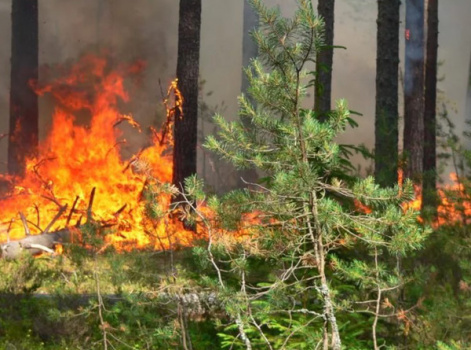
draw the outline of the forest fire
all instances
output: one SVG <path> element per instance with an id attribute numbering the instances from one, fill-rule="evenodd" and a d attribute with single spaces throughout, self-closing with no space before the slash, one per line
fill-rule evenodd
<path id="1" fill-rule="evenodd" d="M 152 182 L 158 184 L 172 181 L 171 139 L 165 141 L 154 130 L 152 144 L 127 161 L 122 160 L 119 147 L 126 142 L 117 126 L 126 121 L 140 132 L 139 126 L 131 116 L 121 114 L 117 107 L 118 100 L 127 101 L 129 97 L 124 87 L 124 77 L 142 68 L 140 63 L 111 70 L 107 65 L 107 59 L 89 55 L 81 59 L 66 76 L 58 79 L 47 85 L 35 87 L 38 95 L 51 94 L 58 103 L 54 112 L 52 126 L 46 139 L 40 144 L 37 156 L 28 160 L 26 174 L 21 178 L 12 178 L 4 175 L 0 179 L 11 184 L 8 193 L 4 194 L 0 202 L 0 242 L 20 239 L 27 234 L 35 235 L 44 232 L 52 232 L 67 227 L 78 226 L 90 218 L 110 228 L 113 233 L 105 235 L 105 242 L 113 245 L 119 250 L 144 247 L 152 245 L 156 248 L 165 249 L 175 244 L 189 245 L 194 233 L 185 229 L 179 219 L 171 219 L 167 216 L 151 222 L 144 213 L 144 191 Z M 162 194 L 155 200 L 164 212 L 170 206 L 171 194 Z M 88 113 L 91 117 L 87 125 L 77 120 L 77 113 Z M 169 90 L 169 95 L 177 90 L 174 82 Z"/>
<path id="2" fill-rule="evenodd" d="M 148 247 L 164 249 L 178 245 L 191 245 L 195 233 L 184 228 L 181 220 L 168 214 L 171 200 L 170 193 L 153 194 L 153 208 L 161 213 L 161 217 L 151 219 L 146 212 L 146 192 L 149 186 L 158 186 L 172 181 L 172 108 L 167 107 L 167 118 L 160 135 L 152 129 L 152 143 L 127 160 L 123 160 L 119 147 L 126 142 L 117 126 L 126 122 L 141 133 L 140 125 L 129 115 L 122 115 L 117 106 L 119 101 L 128 101 L 129 97 L 124 87 L 125 77 L 142 69 L 142 63 L 110 69 L 105 58 L 89 55 L 84 57 L 65 75 L 44 86 L 34 86 L 38 95 L 51 94 L 57 102 L 49 134 L 39 147 L 37 156 L 28 159 L 25 174 L 22 178 L 1 175 L 0 180 L 10 183 L 8 192 L 0 199 L 0 243 L 22 239 L 26 236 L 57 232 L 66 229 L 71 237 L 80 240 L 84 222 L 98 222 L 99 226 L 109 230 L 104 237 L 105 245 L 113 245 L 118 251 Z M 440 215 L 435 225 L 462 219 L 463 215 L 471 215 L 471 204 L 465 201 L 463 213 L 458 213 L 453 207 L 453 202 L 447 199 L 444 190 L 440 190 L 441 204 L 438 210 Z M 170 95 L 176 96 L 175 103 L 182 100 L 175 80 L 169 87 L 166 104 L 170 103 Z M 416 199 L 403 205 L 404 210 L 411 207 L 420 211 L 421 203 L 420 189 L 416 188 Z M 243 226 L 239 231 L 240 236 L 247 234 L 246 225 L 260 223 L 259 217 L 245 216 Z M 77 115 L 90 114 L 89 123 L 78 120 Z M 370 209 L 358 202 L 357 206 L 361 212 L 368 214 Z M 58 244 L 56 251 L 62 251 L 62 245 Z M 399 184 L 403 180 L 399 173 Z"/>
<path id="3" fill-rule="evenodd" d="M 467 218 L 471 217 L 471 198 L 466 195 L 465 186 L 460 181 L 456 173 L 450 173 L 450 179 L 453 184 L 440 186 L 437 190 L 438 200 L 437 214 L 432 224 L 435 228 L 447 224 L 452 224 L 458 222 L 468 222 Z M 402 206 L 403 210 L 412 209 L 420 211 L 422 207 L 422 188 L 418 185 L 414 185 L 415 198 L 409 202 L 405 202 Z M 401 170 L 398 171 L 398 181 L 401 185 L 403 180 Z M 423 218 L 419 216 L 418 220 L 423 223 Z"/>

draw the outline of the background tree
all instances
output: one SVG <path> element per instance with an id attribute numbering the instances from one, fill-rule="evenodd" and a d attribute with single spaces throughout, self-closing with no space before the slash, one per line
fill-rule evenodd
<path id="1" fill-rule="evenodd" d="M 20 174 L 24 172 L 26 158 L 36 152 L 38 145 L 38 99 L 30 84 L 38 79 L 38 0 L 12 0 L 12 28 L 11 51 L 11 75 L 10 106 L 8 156 L 8 173 L 13 174 Z"/>
<path id="2" fill-rule="evenodd" d="M 325 23 L 324 34 L 324 48 L 317 53 L 316 62 L 315 96 L 315 111 L 321 120 L 326 120 L 326 115 L 331 109 L 331 96 L 332 78 L 333 56 L 334 21 L 334 16 L 335 0 L 319 0 L 317 10 L 319 16 L 323 18 Z"/>
<path id="3" fill-rule="evenodd" d="M 243 67 L 248 67 L 252 59 L 256 58 L 258 50 L 256 43 L 252 38 L 252 32 L 258 28 L 259 20 L 259 16 L 248 0 L 244 0 L 243 25 L 242 62 Z M 252 169 L 244 169 L 240 171 L 239 178 L 239 186 L 243 188 L 244 182 L 255 182 L 257 178 L 257 174 L 256 170 L 251 168 Z M 244 71 L 242 71 L 241 90 L 242 94 L 247 94 L 249 86 L 249 82 Z M 249 129 L 251 124 L 249 119 L 245 118 L 242 120 Z"/>
<path id="4" fill-rule="evenodd" d="M 424 116 L 424 148 L 423 169 L 424 173 L 423 182 L 423 197 L 422 206 L 429 206 L 433 208 L 437 206 L 436 193 L 436 106 L 437 84 L 437 62 L 438 40 L 438 0 L 429 0 L 427 10 L 427 41 L 425 71 L 425 93 Z"/>
<path id="5" fill-rule="evenodd" d="M 180 0 L 179 17 L 177 71 L 178 85 L 183 97 L 182 110 L 183 116 L 178 109 L 175 116 L 173 167 L 173 183 L 177 188 L 181 188 L 185 178 L 196 173 L 197 120 L 198 112 L 198 91 L 200 38 L 201 16 L 201 0 Z"/>
<path id="6" fill-rule="evenodd" d="M 377 37 L 376 82 L 375 140 L 375 178 L 377 183 L 382 186 L 394 186 L 397 182 L 398 152 L 398 75 L 399 53 L 399 36 L 400 0 L 378 0 Z"/>
<path id="7" fill-rule="evenodd" d="M 466 117 L 469 119 L 471 119 L 471 55 L 470 53 L 470 57 L 469 70 L 468 76 L 467 95 L 467 100 L 466 113 Z"/>
<path id="8" fill-rule="evenodd" d="M 403 145 L 405 159 L 404 172 L 404 176 L 408 178 L 412 178 L 420 183 L 423 169 L 424 113 L 424 0 L 406 0 L 405 59 L 404 86 L 404 147 Z"/>
<path id="9" fill-rule="evenodd" d="M 259 17 L 257 13 L 254 9 L 250 4 L 249 0 L 244 0 L 243 21 L 243 32 L 242 55 L 242 63 L 243 67 L 247 67 L 250 63 L 251 60 L 257 56 L 257 46 L 251 35 L 252 32 L 257 29 L 259 21 Z M 246 74 L 242 71 L 242 77 L 241 90 L 243 94 L 247 93 L 249 82 Z"/>

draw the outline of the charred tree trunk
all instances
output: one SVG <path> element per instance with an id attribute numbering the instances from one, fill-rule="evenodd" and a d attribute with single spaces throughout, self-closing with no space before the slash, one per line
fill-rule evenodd
<path id="1" fill-rule="evenodd" d="M 417 183 L 421 182 L 423 170 L 423 153 L 424 131 L 424 0 L 406 0 L 405 61 L 404 86 L 404 153 L 405 157 L 404 176 L 412 179 Z"/>
<path id="2" fill-rule="evenodd" d="M 378 184 L 385 187 L 397 184 L 398 152 L 398 75 L 399 53 L 399 18 L 400 0 L 378 0 L 377 39 L 376 82 L 375 132 L 375 177 Z"/>
<path id="3" fill-rule="evenodd" d="M 324 19 L 325 25 L 325 37 L 324 48 L 317 54 L 316 63 L 315 97 L 315 110 L 320 120 L 325 120 L 331 109 L 331 97 L 332 77 L 333 55 L 334 20 L 334 14 L 335 0 L 319 0 L 318 5 L 318 14 Z"/>
<path id="4" fill-rule="evenodd" d="M 12 0 L 12 28 L 11 51 L 11 79 L 9 133 L 8 158 L 8 170 L 10 174 L 19 175 L 24 172 L 26 158 L 36 152 L 38 144 L 38 101 L 37 96 L 30 85 L 32 81 L 37 81 L 38 77 L 38 0 Z"/>
<path id="5" fill-rule="evenodd" d="M 423 184 L 423 194 L 422 209 L 426 206 L 436 210 L 437 203 L 436 182 L 436 103 L 437 81 L 437 62 L 438 40 L 438 0 L 429 0 L 427 12 L 427 44 L 425 74 L 425 95 L 424 118 L 424 148 L 423 169 L 424 173 Z"/>
<path id="6" fill-rule="evenodd" d="M 200 35 L 201 17 L 201 0 L 180 0 L 178 40 L 178 50 L 177 71 L 178 85 L 183 97 L 182 110 L 183 116 L 178 109 L 175 116 L 173 167 L 173 183 L 177 188 L 182 189 L 185 178 L 196 173 L 197 120 L 198 112 L 198 88 L 199 66 Z"/>

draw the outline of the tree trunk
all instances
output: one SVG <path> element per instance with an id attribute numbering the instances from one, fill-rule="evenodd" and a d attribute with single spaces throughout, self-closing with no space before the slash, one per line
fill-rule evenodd
<path id="1" fill-rule="evenodd" d="M 250 64 L 251 60 L 257 57 L 258 53 L 258 48 L 256 42 L 251 36 L 251 32 L 258 28 L 259 21 L 259 17 L 254 8 L 250 5 L 249 0 L 244 0 L 243 38 L 242 51 L 242 64 L 243 68 L 247 68 Z M 242 170 L 239 174 L 238 187 L 246 187 L 246 182 L 255 183 L 258 176 L 256 170 L 252 168 Z M 244 69 L 242 72 L 241 88 L 241 92 L 247 96 L 249 86 L 249 82 Z M 251 128 L 252 122 L 247 118 L 241 118 L 246 128 Z M 249 101 L 253 102 L 249 95 L 248 97 Z"/>
<path id="2" fill-rule="evenodd" d="M 198 112 L 198 88 L 200 37 L 201 15 L 201 0 L 180 0 L 178 40 L 178 50 L 177 71 L 178 85 L 183 97 L 182 110 L 184 115 L 180 115 L 178 108 L 175 117 L 173 167 L 173 183 L 177 188 L 182 189 L 185 178 L 196 173 L 197 118 Z"/>
<path id="3" fill-rule="evenodd" d="M 404 176 L 412 179 L 417 183 L 421 182 L 421 178 L 423 170 L 424 115 L 424 0 L 406 0 L 406 28 L 405 35 L 406 39 L 405 50 L 404 98 L 404 153 L 405 157 Z"/>
<path id="4" fill-rule="evenodd" d="M 317 54 L 316 63 L 315 97 L 315 110 L 320 120 L 325 120 L 331 109 L 331 96 L 332 76 L 333 54 L 334 21 L 334 14 L 335 0 L 319 0 L 318 5 L 318 14 L 324 19 L 325 25 L 325 37 L 324 48 Z"/>
<path id="5" fill-rule="evenodd" d="M 424 118 L 424 148 L 423 169 L 424 173 L 423 186 L 423 194 L 422 209 L 426 206 L 432 208 L 436 208 L 437 204 L 436 181 L 436 102 L 437 80 L 437 61 L 438 39 L 438 0 L 429 0 L 427 14 L 427 47 L 425 73 L 425 95 Z"/>
<path id="6" fill-rule="evenodd" d="M 377 39 L 376 80 L 375 134 L 375 177 L 378 184 L 384 187 L 389 186 L 394 186 L 397 182 L 398 152 L 398 75 L 399 53 L 399 18 L 400 0 L 378 0 Z"/>
<path id="7" fill-rule="evenodd" d="M 259 17 L 256 11 L 250 4 L 249 0 L 244 0 L 243 23 L 243 30 L 242 63 L 243 68 L 248 67 L 252 59 L 256 57 L 258 53 L 258 49 L 257 45 L 255 41 L 251 36 L 251 32 L 258 28 L 259 21 Z M 244 71 L 242 75 L 241 91 L 245 94 L 247 92 L 249 85 L 248 79 Z"/>
<path id="8" fill-rule="evenodd" d="M 37 96 L 29 84 L 38 79 L 38 0 L 12 0 L 12 28 L 11 51 L 11 82 L 8 157 L 8 172 L 13 175 L 19 175 L 24 172 L 26 158 L 36 152 L 38 144 L 38 101 Z"/>
<path id="9" fill-rule="evenodd" d="M 468 77 L 467 94 L 467 98 L 466 117 L 469 119 L 471 119 L 471 55 L 470 53 L 470 57 L 469 72 Z"/>

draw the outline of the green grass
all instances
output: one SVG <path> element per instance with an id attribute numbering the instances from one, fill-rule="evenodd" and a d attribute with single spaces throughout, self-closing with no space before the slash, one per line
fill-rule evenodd
<path id="1" fill-rule="evenodd" d="M 182 349 L 182 328 L 186 329 L 192 340 L 194 349 L 218 349 L 217 328 L 214 320 L 206 315 L 182 315 L 177 303 L 159 299 L 161 294 L 184 293 L 199 288 L 191 283 L 187 271 L 198 271 L 190 250 L 180 250 L 173 252 L 138 251 L 120 254 L 110 251 L 97 255 L 76 246 L 66 248 L 66 254 L 59 256 L 43 256 L 35 258 L 27 255 L 12 261 L 0 260 L 0 316 L 0 349 L 103 349 L 103 329 L 105 328 L 111 349 Z M 102 320 L 100 320 L 97 286 L 103 299 Z"/>

